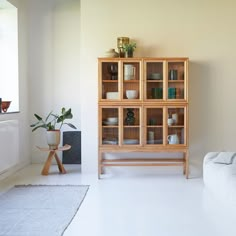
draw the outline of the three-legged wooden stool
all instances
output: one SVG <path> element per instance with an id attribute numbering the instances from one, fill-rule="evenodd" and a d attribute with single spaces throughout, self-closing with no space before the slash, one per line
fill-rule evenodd
<path id="1" fill-rule="evenodd" d="M 53 157 L 55 157 L 60 173 L 65 174 L 66 172 L 66 171 L 57 154 L 57 151 L 65 151 L 70 149 L 71 147 L 71 146 L 67 144 L 62 147 L 58 147 L 57 149 L 53 150 L 52 150 L 48 148 L 42 148 L 37 146 L 37 147 L 40 151 L 44 151 L 49 152 L 49 154 L 46 162 L 45 163 L 43 168 L 41 172 L 42 175 L 48 175 L 50 167 Z"/>

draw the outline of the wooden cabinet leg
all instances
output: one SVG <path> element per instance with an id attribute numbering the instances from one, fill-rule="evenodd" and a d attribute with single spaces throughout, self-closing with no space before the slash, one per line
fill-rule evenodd
<path id="1" fill-rule="evenodd" d="M 185 175 L 188 180 L 189 177 L 189 158 L 188 151 L 186 151 L 185 156 Z"/>
<path id="2" fill-rule="evenodd" d="M 48 156 L 47 161 L 46 161 L 41 173 L 43 175 L 48 175 L 48 174 L 50 167 L 52 159 L 54 155 L 55 151 L 50 151 L 49 155 Z"/>
<path id="3" fill-rule="evenodd" d="M 102 158 L 102 152 L 99 151 L 98 158 L 98 179 L 100 179 L 102 172 L 101 168 Z"/>

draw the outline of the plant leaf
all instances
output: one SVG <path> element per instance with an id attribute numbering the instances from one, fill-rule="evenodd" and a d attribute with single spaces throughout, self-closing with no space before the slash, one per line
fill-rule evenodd
<path id="1" fill-rule="evenodd" d="M 41 121 L 42 119 L 43 118 L 36 114 L 33 115 L 37 118 L 37 120 Z"/>
<path id="2" fill-rule="evenodd" d="M 63 123 L 74 129 L 77 129 L 73 124 L 69 123 Z"/>

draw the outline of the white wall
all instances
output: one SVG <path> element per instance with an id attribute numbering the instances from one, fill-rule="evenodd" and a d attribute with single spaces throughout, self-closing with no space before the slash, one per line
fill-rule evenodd
<path id="1" fill-rule="evenodd" d="M 30 119 L 32 124 L 35 121 L 33 116 L 34 112 L 45 117 L 51 110 L 59 112 L 63 106 L 67 108 L 72 108 L 72 112 L 74 116 L 72 122 L 79 130 L 81 129 L 80 110 L 80 94 L 79 89 L 80 85 L 80 66 L 79 62 L 80 54 L 80 4 L 79 0 L 50 0 L 46 1 L 30 0 L 29 3 L 30 14 L 29 19 L 29 68 L 30 92 Z M 45 135 L 45 130 L 39 130 L 31 134 L 32 140 L 32 162 L 36 163 L 45 161 L 46 157 L 45 153 L 40 153 L 35 146 L 46 146 Z M 72 130 L 65 126 L 63 130 Z"/>
<path id="2" fill-rule="evenodd" d="M 236 127 L 235 123 L 236 111 L 234 104 L 236 100 L 236 75 L 235 70 L 236 52 L 236 29 L 233 24 L 236 20 L 235 12 L 236 2 L 229 0 L 219 1 L 207 0 L 192 1 L 180 0 L 152 0 L 140 1 L 132 0 L 126 1 L 102 0 L 98 1 L 88 0 L 81 0 L 81 79 L 81 89 L 82 101 L 81 108 L 82 130 L 82 171 L 96 171 L 97 165 L 97 86 L 97 57 L 103 56 L 105 51 L 110 48 L 116 48 L 116 39 L 120 36 L 127 36 L 137 42 L 137 49 L 134 56 L 168 56 L 179 57 L 186 56 L 190 58 L 190 117 L 190 174 L 194 171 L 196 162 L 200 162 L 207 151 L 235 150 L 235 137 Z"/>

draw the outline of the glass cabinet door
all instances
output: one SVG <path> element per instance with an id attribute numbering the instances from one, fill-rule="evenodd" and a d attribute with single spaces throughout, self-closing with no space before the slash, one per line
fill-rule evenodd
<path id="1" fill-rule="evenodd" d="M 141 112 L 140 107 L 124 107 L 122 108 L 123 126 L 122 134 L 123 138 L 122 141 L 122 145 L 140 145 L 141 143 Z"/>
<path id="2" fill-rule="evenodd" d="M 145 80 L 144 94 L 145 100 L 162 100 L 163 98 L 163 84 L 164 72 L 163 67 L 164 69 L 163 62 L 164 61 L 146 61 L 145 64 L 145 73 L 144 82 Z"/>
<path id="3" fill-rule="evenodd" d="M 167 128 L 167 145 L 174 145 L 181 144 L 186 145 L 186 113 L 187 115 L 186 107 L 167 107 Z"/>
<path id="4" fill-rule="evenodd" d="M 120 124 L 119 117 L 119 108 L 107 107 L 102 107 L 100 111 L 101 120 L 100 118 L 101 125 L 100 123 L 101 130 L 100 134 L 101 132 L 100 143 L 103 145 L 118 145 L 119 143 L 119 122 Z"/>
<path id="5" fill-rule="evenodd" d="M 100 83 L 101 83 L 99 87 L 100 88 L 99 95 L 100 100 L 106 99 L 109 100 L 116 100 L 120 98 L 119 93 L 119 64 L 117 60 L 117 62 L 103 61 L 105 62 L 101 62 L 100 69 Z"/>
<path id="6" fill-rule="evenodd" d="M 170 100 L 181 100 L 185 99 L 186 101 L 186 91 L 185 93 L 186 87 L 186 81 L 187 77 L 186 73 L 186 62 L 184 61 L 168 61 L 167 64 L 168 81 L 167 92 L 167 99 Z"/>
<path id="7" fill-rule="evenodd" d="M 141 70 L 141 66 L 140 61 L 123 61 L 122 66 L 123 75 L 122 84 L 122 89 L 123 93 L 122 95 L 122 99 L 126 101 L 132 101 L 139 100 L 141 97 L 142 96 L 141 91 L 141 75 L 140 77 Z"/>
<path id="8" fill-rule="evenodd" d="M 156 145 L 163 145 L 163 108 L 161 107 L 145 107 L 145 112 L 144 110 L 145 116 L 144 126 L 145 132 L 145 144 L 151 145 L 155 144 Z"/>

